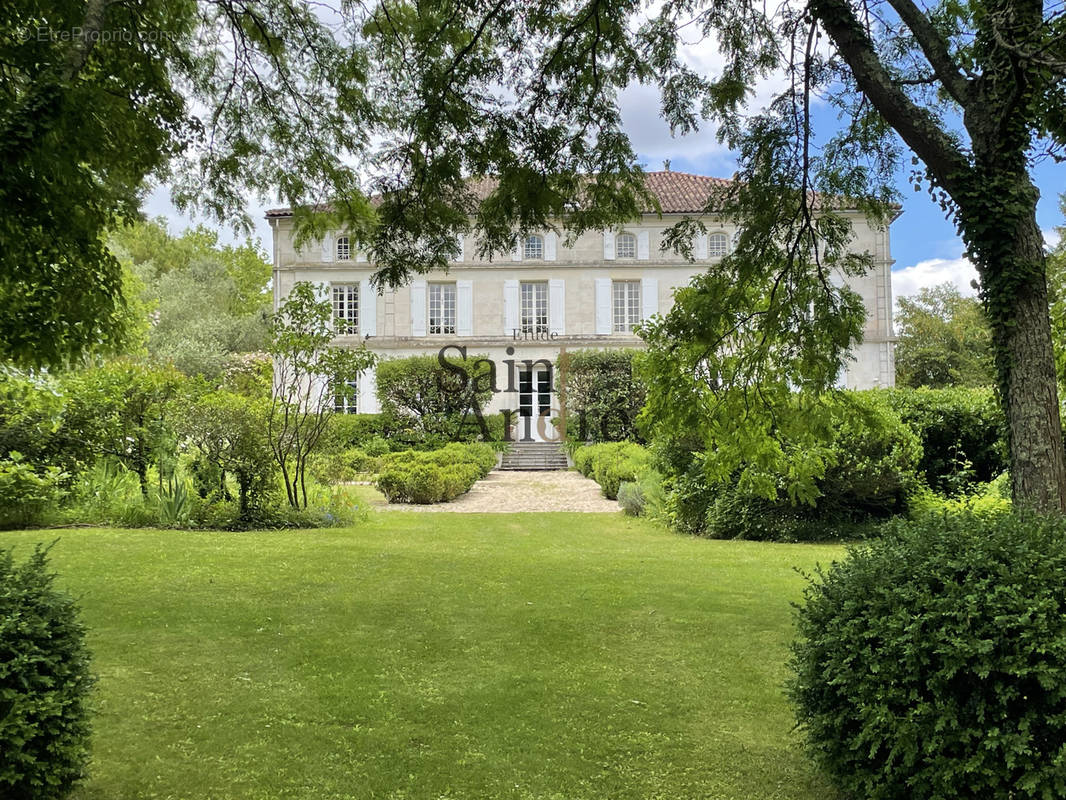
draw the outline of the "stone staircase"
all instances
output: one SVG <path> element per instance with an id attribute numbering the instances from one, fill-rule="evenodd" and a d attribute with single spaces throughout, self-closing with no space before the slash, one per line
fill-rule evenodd
<path id="1" fill-rule="evenodd" d="M 499 469 L 504 470 L 566 470 L 568 466 L 568 461 L 564 451 L 558 443 L 526 442 L 515 442 L 511 444 L 510 451 L 504 454 Z"/>

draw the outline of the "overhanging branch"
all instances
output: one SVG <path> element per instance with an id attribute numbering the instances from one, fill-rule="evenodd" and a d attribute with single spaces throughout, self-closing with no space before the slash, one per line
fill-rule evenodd
<path id="1" fill-rule="evenodd" d="M 845 0 L 811 0 L 809 9 L 833 41 L 841 56 L 848 65 L 860 90 L 864 92 L 878 111 L 925 164 L 938 184 L 953 195 L 962 188 L 959 184 L 960 178 L 970 169 L 968 160 L 929 112 L 915 103 L 895 84 L 878 57 L 870 38 Z"/>

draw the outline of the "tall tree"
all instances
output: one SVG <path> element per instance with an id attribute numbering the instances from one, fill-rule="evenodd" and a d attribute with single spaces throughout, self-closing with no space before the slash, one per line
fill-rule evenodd
<path id="1" fill-rule="evenodd" d="M 990 386 L 994 384 L 990 331 L 979 301 L 974 298 L 964 297 L 952 283 L 945 283 L 938 286 L 922 288 L 914 297 L 900 297 L 895 317 L 898 340 L 896 348 L 896 381 L 901 386 L 940 388 L 951 386 Z"/>
<path id="2" fill-rule="evenodd" d="M 323 185 L 342 193 L 354 173 L 341 157 L 356 151 L 364 131 L 357 96 L 359 60 L 340 53 L 329 31 L 304 0 L 142 0 L 131 4 L 101 0 L 8 0 L 0 13 L 0 270 L 0 359 L 31 367 L 61 365 L 90 352 L 120 349 L 127 321 L 121 266 L 106 244 L 106 233 L 125 220 L 136 219 L 147 179 L 171 177 L 184 190 L 178 199 L 195 194 L 220 218 L 247 222 L 243 189 L 251 187 L 259 194 L 278 193 L 293 203 L 321 193 Z M 338 105 L 332 85 L 346 84 L 346 100 Z"/>

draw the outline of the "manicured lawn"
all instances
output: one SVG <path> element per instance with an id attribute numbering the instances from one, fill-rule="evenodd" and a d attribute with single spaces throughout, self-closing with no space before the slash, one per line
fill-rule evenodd
<path id="1" fill-rule="evenodd" d="M 792 627 L 790 601 L 799 597 L 803 579 L 792 570 L 839 556 L 839 548 L 719 542 L 683 538 L 620 515 L 564 514 L 494 515 L 375 513 L 360 527 L 342 531 L 242 533 L 88 530 L 0 533 L 0 545 L 24 556 L 34 542 L 61 539 L 51 555 L 64 585 L 80 596 L 99 675 L 92 778 L 75 796 L 81 800 L 278 798 L 423 800 L 512 798 L 681 800 L 705 798 L 825 800 L 834 796 L 803 756 L 781 688 Z"/>

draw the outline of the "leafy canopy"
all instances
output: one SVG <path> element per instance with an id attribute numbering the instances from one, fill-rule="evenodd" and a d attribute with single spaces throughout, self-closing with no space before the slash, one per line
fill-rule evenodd
<path id="1" fill-rule="evenodd" d="M 964 297 L 951 282 L 937 286 L 923 288 L 912 298 L 902 297 L 898 299 L 898 311 L 895 316 L 897 336 L 896 355 L 897 384 L 901 386 L 939 388 L 954 386 L 990 386 L 994 384 L 995 376 L 992 361 L 991 333 L 978 299 Z"/>

